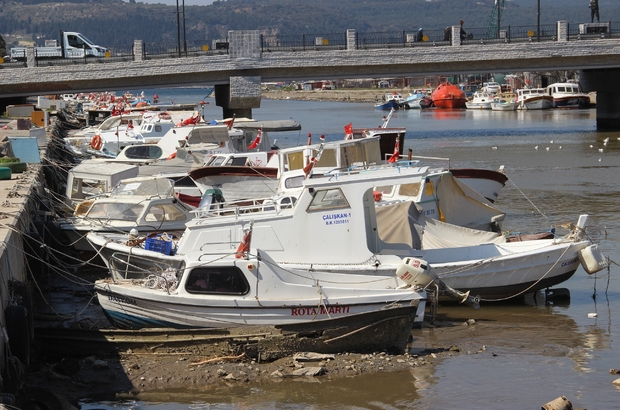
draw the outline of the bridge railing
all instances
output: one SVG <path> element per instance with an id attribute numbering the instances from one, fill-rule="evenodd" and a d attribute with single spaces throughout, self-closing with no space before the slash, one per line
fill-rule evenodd
<path id="1" fill-rule="evenodd" d="M 26 61 L 11 61 L 7 58 L 8 59 L 3 59 L 3 63 L 1 64 L 0 65 L 0 69 L 21 68 L 27 67 Z"/>
<path id="2" fill-rule="evenodd" d="M 228 53 L 228 48 L 226 47 L 216 50 L 212 49 L 210 41 L 202 40 L 193 40 L 181 42 L 180 47 L 178 42 L 172 43 L 143 43 L 143 58 L 146 60 L 171 58 L 192 57 L 215 54 Z"/>
<path id="3" fill-rule="evenodd" d="M 523 42 L 538 42 L 538 25 L 527 25 L 525 26 L 509 26 L 502 28 L 497 32 L 490 33 L 488 29 L 478 28 L 474 28 L 466 30 L 467 36 L 461 43 L 465 45 L 470 44 L 516 43 Z M 540 26 L 540 41 L 555 41 L 557 38 L 557 26 L 554 24 Z"/>
<path id="4" fill-rule="evenodd" d="M 289 35 L 276 34 L 272 35 L 260 35 L 261 48 L 261 52 L 292 51 L 306 51 L 313 50 L 317 51 L 324 50 L 343 50 L 347 48 L 346 37 L 346 33 L 335 33 L 331 34 L 311 34 Z"/>
<path id="5" fill-rule="evenodd" d="M 44 56 L 38 56 L 35 48 L 35 63 L 37 67 L 54 66 L 62 66 L 80 64 L 110 63 L 114 62 L 133 61 L 134 59 L 133 51 L 132 47 L 122 46 L 113 46 L 108 48 L 108 53 L 103 57 L 99 57 L 89 56 L 77 58 L 51 58 Z"/>

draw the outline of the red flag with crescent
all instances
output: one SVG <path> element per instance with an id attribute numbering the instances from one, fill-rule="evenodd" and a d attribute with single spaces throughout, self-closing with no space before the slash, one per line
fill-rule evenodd
<path id="1" fill-rule="evenodd" d="M 254 149 L 260 144 L 261 140 L 262 130 L 259 129 L 258 133 L 256 137 L 253 141 L 247 148 L 248 149 Z"/>
<path id="2" fill-rule="evenodd" d="M 353 136 L 353 132 L 352 123 L 348 123 L 350 124 L 345 125 L 344 130 L 345 136 L 345 140 L 351 139 Z"/>
<path id="3" fill-rule="evenodd" d="M 398 138 L 395 143 L 394 151 L 392 155 L 388 160 L 389 163 L 393 163 L 397 161 L 399 159 L 400 155 L 399 149 L 399 145 Z"/>

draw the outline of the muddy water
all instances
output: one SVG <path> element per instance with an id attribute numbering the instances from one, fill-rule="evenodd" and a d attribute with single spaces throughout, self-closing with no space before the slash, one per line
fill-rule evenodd
<path id="1" fill-rule="evenodd" d="M 411 148 L 418 155 L 449 157 L 453 167 L 478 167 L 494 169 L 503 164 L 510 179 L 496 204 L 507 213 L 504 228 L 516 231 L 544 230 L 576 222 L 580 214 L 590 213 L 587 232 L 612 261 L 611 274 L 603 271 L 589 277 L 581 267 L 572 278 L 559 286 L 570 293 L 570 300 L 551 301 L 541 292 L 522 301 L 498 305 L 484 305 L 478 311 L 464 306 L 441 305 L 435 327 L 413 330 L 412 352 L 423 348 L 456 345 L 461 351 L 427 366 L 404 372 L 367 374 L 341 379 L 282 380 L 266 384 L 224 384 L 205 393 L 170 392 L 146 397 L 142 402 L 84 403 L 82 409 L 141 408 L 166 410 L 220 408 L 233 409 L 404 408 L 471 409 L 490 408 L 513 409 L 536 408 L 564 394 L 576 408 L 600 409 L 617 407 L 620 389 L 611 383 L 620 376 L 610 374 L 610 368 L 620 368 L 620 271 L 617 264 L 620 260 L 620 133 L 596 133 L 595 110 L 519 112 L 463 111 L 411 111 L 398 112 L 391 121 L 392 126 L 406 126 L 408 130 L 405 149 Z M 336 139 L 342 137 L 342 127 L 352 121 L 354 127 L 378 126 L 383 112 L 374 111 L 371 104 L 323 103 L 263 100 L 253 116 L 263 119 L 293 118 L 302 124 L 303 131 L 270 136 L 282 147 L 305 142 L 307 132 Z M 466 326 L 468 319 L 476 322 Z"/>

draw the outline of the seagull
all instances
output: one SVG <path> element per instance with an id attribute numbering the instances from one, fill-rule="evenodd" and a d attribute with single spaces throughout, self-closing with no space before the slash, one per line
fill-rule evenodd
<path id="1" fill-rule="evenodd" d="M 603 148 L 599 148 L 598 151 L 602 153 L 604 151 Z"/>
<path id="2" fill-rule="evenodd" d="M 562 146 L 559 146 L 559 149 L 562 149 Z"/>
<path id="3" fill-rule="evenodd" d="M 608 137 L 604 139 L 604 143 L 610 142 L 609 141 L 609 137 Z"/>
<path id="4" fill-rule="evenodd" d="M 499 148 L 497 146 L 493 146 L 492 148 L 493 150 L 497 150 Z"/>
<path id="5" fill-rule="evenodd" d="M 552 140 L 550 142 L 552 145 L 554 141 Z"/>
<path id="6" fill-rule="evenodd" d="M 538 150 L 538 146 L 533 147 L 536 149 L 534 150 Z"/>
<path id="7" fill-rule="evenodd" d="M 546 147 L 546 150 L 549 151 L 551 149 L 548 147 Z"/>
<path id="8" fill-rule="evenodd" d="M 600 158 L 598 160 L 600 163 L 602 159 Z"/>
<path id="9" fill-rule="evenodd" d="M 594 148 L 594 146 L 592 145 L 590 145 L 590 148 Z"/>

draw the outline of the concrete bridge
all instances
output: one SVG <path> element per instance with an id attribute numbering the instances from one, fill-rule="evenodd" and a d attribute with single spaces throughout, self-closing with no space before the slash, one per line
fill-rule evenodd
<path id="1" fill-rule="evenodd" d="M 325 50 L 319 47 L 308 50 L 270 52 L 261 48 L 259 31 L 229 31 L 227 53 L 161 60 L 144 60 L 141 40 L 134 41 L 134 61 L 95 64 L 72 64 L 59 66 L 35 67 L 33 50 L 28 50 L 27 68 L 0 69 L 0 98 L 136 88 L 155 88 L 203 85 L 215 87 L 216 105 L 223 107 L 223 117 L 233 115 L 252 117 L 251 109 L 260 107 L 261 82 L 284 81 L 299 81 L 315 79 L 401 77 L 478 73 L 568 70 L 581 70 L 580 79 L 584 91 L 597 91 L 597 129 L 620 129 L 620 49 L 620 39 L 609 35 L 569 36 L 568 22 L 561 21 L 557 23 L 557 35 L 548 41 L 539 42 L 531 36 L 520 41 L 510 41 L 506 39 L 461 41 L 458 34 L 459 26 L 452 27 L 452 40 L 440 45 L 427 44 L 423 47 L 361 48 L 356 40 L 356 30 L 348 30 L 346 34 L 346 48 Z"/>

